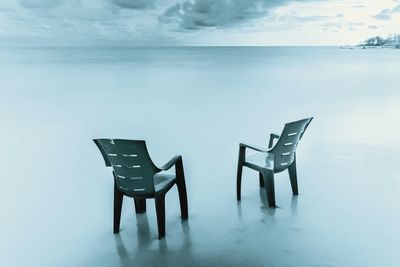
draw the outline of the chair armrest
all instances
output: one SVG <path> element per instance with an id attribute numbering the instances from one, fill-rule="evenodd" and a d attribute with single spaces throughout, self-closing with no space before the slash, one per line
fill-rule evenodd
<path id="1" fill-rule="evenodd" d="M 267 152 L 269 151 L 265 149 L 260 147 L 247 144 L 241 143 L 240 142 L 239 146 L 244 148 L 248 148 L 259 152 Z"/>
<path id="2" fill-rule="evenodd" d="M 274 139 L 279 139 L 280 137 L 279 135 L 272 133 L 271 132 L 270 137 L 268 148 L 272 148 L 273 146 Z"/>
<path id="3" fill-rule="evenodd" d="M 173 166 L 177 164 L 177 162 L 181 161 L 182 160 L 182 156 L 181 155 L 177 155 L 175 156 L 165 164 L 163 166 L 159 167 L 160 170 L 165 171 L 169 169 Z"/>

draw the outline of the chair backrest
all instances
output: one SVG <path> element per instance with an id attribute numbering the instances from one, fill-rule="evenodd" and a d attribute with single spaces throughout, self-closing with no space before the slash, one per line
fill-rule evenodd
<path id="1" fill-rule="evenodd" d="M 153 176 L 159 171 L 150 158 L 145 141 L 139 140 L 109 139 L 95 139 L 94 141 L 98 147 L 104 159 L 106 166 L 112 166 L 114 173 L 118 189 L 124 193 L 131 195 L 143 195 L 155 193 Z"/>
<path id="2" fill-rule="evenodd" d="M 302 137 L 306 129 L 310 123 L 313 118 L 309 118 L 285 124 L 285 126 L 275 146 L 269 151 L 275 155 L 274 160 L 274 170 L 279 172 L 285 169 L 292 164 L 295 158 L 295 154 L 298 143 Z"/>

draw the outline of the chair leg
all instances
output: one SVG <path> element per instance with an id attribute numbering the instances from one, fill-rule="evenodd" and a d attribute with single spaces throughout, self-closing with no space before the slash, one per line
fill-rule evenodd
<path id="1" fill-rule="evenodd" d="M 264 188 L 265 186 L 265 185 L 262 173 L 260 171 L 259 176 L 259 183 L 261 188 Z"/>
<path id="2" fill-rule="evenodd" d="M 145 213 L 146 211 L 146 199 L 142 198 L 144 199 L 136 199 L 135 197 L 134 202 L 136 214 Z"/>
<path id="3" fill-rule="evenodd" d="M 262 174 L 264 179 L 265 187 L 266 192 L 268 201 L 269 207 L 276 207 L 275 202 L 275 198 L 274 179 L 274 175 L 273 171 L 269 170 L 265 170 Z"/>
<path id="4" fill-rule="evenodd" d="M 181 212 L 181 217 L 184 221 L 188 219 L 188 207 L 187 194 L 185 180 L 184 174 L 183 165 L 182 161 L 178 161 L 176 166 L 177 184 L 179 196 Z"/>
<path id="5" fill-rule="evenodd" d="M 241 188 L 242 174 L 243 166 L 241 162 L 238 163 L 237 176 L 237 200 L 240 201 L 241 199 Z"/>
<path id="6" fill-rule="evenodd" d="M 156 212 L 157 216 L 158 231 L 159 235 L 159 239 L 163 239 L 161 238 L 165 237 L 165 195 L 163 194 L 161 195 L 157 195 L 155 199 Z"/>
<path id="7" fill-rule="evenodd" d="M 298 190 L 297 175 L 296 164 L 296 160 L 293 161 L 293 162 L 288 168 L 289 175 L 292 189 L 292 191 L 294 195 L 298 195 Z"/>
<path id="8" fill-rule="evenodd" d="M 114 217 L 113 232 L 114 234 L 119 232 L 120 228 L 120 222 L 122 207 L 123 200 L 123 196 L 122 192 L 119 191 L 115 185 L 114 188 Z"/>
<path id="9" fill-rule="evenodd" d="M 240 145 L 239 146 L 239 154 L 238 159 L 237 178 L 237 200 L 240 201 L 241 199 L 241 186 L 242 176 L 243 164 L 245 161 L 245 147 Z"/>

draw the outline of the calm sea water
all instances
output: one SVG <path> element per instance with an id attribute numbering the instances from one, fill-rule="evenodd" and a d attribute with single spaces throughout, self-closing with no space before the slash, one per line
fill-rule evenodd
<path id="1" fill-rule="evenodd" d="M 400 49 L 343 50 L 333 47 L 199 47 L 178 48 L 0 48 L 0 148 L 1 175 L 0 184 L 0 259 L 2 266 L 130 266 L 175 266 L 177 261 L 182 266 L 373 266 L 398 266 L 400 178 L 397 170 L 400 160 Z M 112 235 L 112 173 L 104 167 L 100 154 L 91 139 L 101 137 L 145 139 L 155 163 L 162 164 L 175 154 L 183 154 L 188 187 L 190 215 L 189 225 L 180 223 L 176 189 L 169 193 L 167 199 L 167 239 L 158 242 L 154 206 L 149 201 L 147 215 L 135 216 L 131 201 L 124 202 L 121 236 Z M 277 176 L 276 185 L 278 209 L 270 210 L 265 205 L 265 197 L 257 186 L 257 174 L 245 170 L 243 181 L 243 200 L 239 206 L 235 198 L 235 179 L 238 142 L 266 145 L 269 132 L 279 133 L 285 123 L 310 116 L 315 118 L 299 146 L 298 157 L 300 197 L 292 198 L 286 172 Z"/>

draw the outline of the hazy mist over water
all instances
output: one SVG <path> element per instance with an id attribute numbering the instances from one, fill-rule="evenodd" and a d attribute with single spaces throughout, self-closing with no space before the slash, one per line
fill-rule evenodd
<path id="1" fill-rule="evenodd" d="M 398 266 L 400 210 L 399 206 L 400 186 L 398 167 L 400 158 L 400 49 L 342 50 L 336 47 L 183 47 L 147 48 L 45 48 L 0 48 L 0 120 L 2 124 L 0 135 L 2 177 L 0 181 L 0 208 L 2 215 L 0 226 L 0 260 L 2 266 L 175 266 L 177 261 L 182 266 Z M 135 215 L 132 201 L 124 199 L 120 235 L 112 235 L 113 182 L 110 170 L 105 168 L 101 156 L 91 139 L 102 137 L 145 139 L 155 163 L 161 165 L 176 154 L 183 154 L 189 201 L 189 223 L 181 224 L 176 188 L 166 195 L 166 240 L 158 241 L 153 200 L 149 200 L 147 215 Z M 277 210 L 267 209 L 265 195 L 258 189 L 258 174 L 244 170 L 241 204 L 237 203 L 235 194 L 236 170 L 239 141 L 266 146 L 270 131 L 279 134 L 285 123 L 311 116 L 315 116 L 298 149 L 298 173 L 300 196 L 292 197 L 287 172 L 276 175 Z"/>

